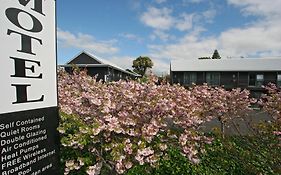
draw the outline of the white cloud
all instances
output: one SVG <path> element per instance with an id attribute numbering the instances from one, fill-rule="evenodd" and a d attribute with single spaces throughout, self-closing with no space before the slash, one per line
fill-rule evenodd
<path id="1" fill-rule="evenodd" d="M 168 34 L 169 33 L 161 30 L 154 30 L 152 34 L 150 35 L 150 39 L 155 40 L 157 38 L 161 39 L 163 41 L 167 41 L 171 39 L 171 41 L 174 37 L 172 35 Z"/>
<path id="2" fill-rule="evenodd" d="M 162 59 L 151 57 L 152 62 L 153 60 L 154 66 L 152 68 L 153 73 L 159 76 L 165 75 L 169 74 L 169 66 L 170 68 L 169 64 L 166 63 L 168 62 Z"/>
<path id="3" fill-rule="evenodd" d="M 68 31 L 65 31 L 59 28 L 57 30 L 57 37 L 59 46 L 69 48 L 78 48 L 82 50 L 86 50 L 91 51 L 97 54 L 113 54 L 119 51 L 119 48 L 115 47 L 114 45 L 116 42 L 116 40 L 102 41 L 98 41 L 91 35 L 80 33 L 75 34 Z"/>
<path id="4" fill-rule="evenodd" d="M 160 4 L 166 2 L 168 0 L 155 0 L 156 3 Z"/>
<path id="5" fill-rule="evenodd" d="M 194 3 L 200 3 L 206 1 L 204 0 L 183 0 L 184 5 L 185 4 Z"/>
<path id="6" fill-rule="evenodd" d="M 148 10 L 141 15 L 140 20 L 146 25 L 155 29 L 162 30 L 168 30 L 173 26 L 174 22 L 174 18 L 171 16 L 172 10 L 168 8 L 163 8 L 159 9 L 154 7 L 149 7 Z"/>
<path id="7" fill-rule="evenodd" d="M 218 39 L 219 39 L 221 47 L 228 56 L 249 56 L 258 55 L 263 53 L 267 53 L 267 56 L 276 56 L 281 55 L 281 24 L 275 24 L 267 26 L 259 25 L 255 25 L 245 28 L 240 29 L 240 28 L 233 29 L 223 32 Z M 272 55 L 277 53 L 278 55 Z"/>
<path id="8" fill-rule="evenodd" d="M 146 25 L 153 28 L 154 29 L 159 31 L 160 30 L 167 30 L 167 31 L 173 28 L 175 28 L 181 31 L 185 31 L 191 29 L 192 27 L 193 18 L 195 14 L 192 13 L 192 14 L 183 13 L 178 16 L 179 17 L 173 16 L 172 15 L 172 10 L 167 8 L 158 9 L 158 8 L 153 7 L 149 7 L 147 11 L 142 14 L 140 20 Z"/>
<path id="9" fill-rule="evenodd" d="M 150 27 L 154 29 L 150 37 L 153 41 L 154 40 L 158 38 L 163 41 L 167 41 L 174 38 L 175 37 L 169 34 L 169 30 L 173 29 L 174 28 L 180 31 L 186 31 L 191 29 L 192 28 L 192 24 L 193 14 L 189 14 L 185 13 L 181 14 L 178 18 L 172 16 L 172 10 L 168 8 L 161 8 L 149 7 L 146 12 L 145 12 L 141 15 L 140 19 L 145 25 Z"/>
<path id="10" fill-rule="evenodd" d="M 205 11 L 187 14 L 188 13 L 182 13 L 178 18 L 177 16 L 176 24 L 176 28 L 181 31 L 187 31 L 191 29 L 195 26 L 205 25 L 207 23 L 212 23 L 217 14 L 217 12 L 215 8 L 213 6 Z"/>
<path id="11" fill-rule="evenodd" d="M 211 23 L 212 23 L 215 16 L 216 16 L 217 12 L 215 9 L 210 9 L 208 10 L 207 10 L 203 12 L 202 13 L 203 18 L 204 16 L 204 20 L 206 20 L 206 22 Z"/>
<path id="12" fill-rule="evenodd" d="M 188 59 L 196 59 L 203 56 L 211 56 L 214 50 L 217 48 L 222 58 L 231 57 L 238 57 L 242 56 L 247 57 L 260 57 L 281 56 L 281 0 L 268 1 L 260 0 L 228 0 L 228 3 L 240 9 L 242 14 L 247 15 L 254 15 L 257 19 L 243 26 L 229 29 L 221 32 L 221 33 L 215 36 L 207 37 L 203 37 L 202 32 L 206 29 L 198 27 L 196 20 L 209 17 L 213 18 L 216 13 L 217 12 L 207 11 L 200 17 L 196 16 L 193 17 L 193 25 L 192 30 L 176 42 L 172 44 L 167 44 L 149 45 L 150 52 L 150 56 L 158 60 L 169 59 L 175 60 Z M 168 71 L 169 62 L 160 62 L 162 68 L 166 67 Z"/>
<path id="13" fill-rule="evenodd" d="M 228 3 L 236 6 L 242 8 L 242 12 L 247 15 L 256 15 L 268 17 L 272 18 L 276 18 L 281 16 L 281 11 L 280 9 L 281 5 L 281 1 L 279 0 L 228 0 Z"/>
<path id="14" fill-rule="evenodd" d="M 238 57 L 242 56 L 247 57 L 262 57 L 277 56 L 281 56 L 281 23 L 277 24 L 267 25 L 257 24 L 243 28 L 235 28 L 222 32 L 219 36 L 206 38 L 201 36 L 200 32 L 190 33 L 181 39 L 176 43 L 172 44 L 160 45 L 150 45 L 149 47 L 151 56 L 156 58 L 160 60 L 161 59 L 169 58 L 173 60 L 190 59 L 196 59 L 203 56 L 211 56 L 215 48 L 218 50 L 222 58 L 231 57 Z M 160 66 L 168 68 L 170 62 L 166 62 L 166 66 Z"/>
<path id="15" fill-rule="evenodd" d="M 182 14 L 181 15 L 182 19 L 180 19 L 177 21 L 176 28 L 181 31 L 186 31 L 192 28 L 193 24 L 193 18 L 195 14 L 190 14 L 184 13 Z"/>
<path id="16" fill-rule="evenodd" d="M 169 34 L 170 29 L 175 29 L 182 32 L 186 32 L 191 30 L 197 25 L 201 25 L 205 23 L 209 23 L 213 22 L 213 20 L 217 13 L 215 9 L 213 8 L 207 10 L 199 13 L 182 13 L 178 15 L 177 16 L 172 14 L 172 10 L 168 8 L 164 8 L 148 7 L 147 11 L 144 12 L 140 17 L 141 22 L 147 26 L 152 28 L 154 30 L 151 35 L 150 37 L 153 41 L 157 38 L 158 38 L 163 41 L 166 41 L 174 37 Z"/>
<path id="17" fill-rule="evenodd" d="M 131 69 L 132 63 L 134 59 L 134 57 L 126 56 L 116 56 L 112 54 L 116 54 L 119 50 L 120 49 L 114 46 L 115 45 L 117 41 L 116 40 L 102 41 L 97 41 L 93 36 L 86 34 L 79 33 L 77 34 L 72 33 L 68 31 L 64 31 L 58 27 L 57 31 L 57 35 L 58 43 L 60 47 L 73 48 L 84 50 L 95 55 L 99 56 L 103 59 L 108 61 L 124 69 Z M 123 34 L 125 38 L 126 37 L 135 39 L 136 35 L 130 34 Z"/>
<path id="18" fill-rule="evenodd" d="M 217 48 L 222 58 L 226 58 L 227 56 L 236 57 L 242 56 L 247 57 L 259 56 L 263 57 L 270 56 L 281 56 L 281 0 L 227 0 L 228 4 L 240 9 L 242 14 L 255 16 L 256 20 L 252 21 L 244 26 L 228 29 L 214 36 L 205 37 L 202 33 L 206 30 L 204 27 L 207 23 L 213 21 L 218 12 L 212 7 L 205 11 L 194 13 L 183 13 L 179 15 L 175 15 L 171 9 L 167 8 L 162 8 L 150 7 L 140 15 L 141 22 L 147 26 L 152 28 L 151 38 L 154 39 L 158 38 L 164 41 L 174 41 L 172 42 L 165 42 L 161 44 L 153 44 L 148 45 L 149 51 L 147 54 L 153 61 L 155 66 L 152 68 L 156 72 L 168 72 L 169 68 L 169 60 L 194 59 L 204 56 L 211 56 L 214 50 Z M 74 47 L 89 50 L 89 48 L 95 53 L 108 53 L 112 54 L 118 52 L 118 48 L 114 40 L 106 41 L 98 41 L 92 36 L 85 34 L 74 34 L 67 31 L 63 31 L 59 29 L 58 34 L 59 43 L 67 47 Z M 111 57 L 110 61 L 119 65 L 124 68 L 131 68 L 132 62 L 135 58 L 128 56 L 121 56 L 119 57 Z M 177 39 L 169 33 L 174 29 L 182 32 L 183 37 Z M 125 33 L 121 36 L 133 40 L 138 40 L 138 36 L 129 33 Z M 189 0 L 188 2 L 198 3 L 203 0 Z"/>
<path id="19" fill-rule="evenodd" d="M 256 56 L 281 56 L 281 13 L 280 9 L 281 5 L 281 1 L 279 0 L 263 1 L 265 0 L 228 0 L 228 3 L 237 7 L 241 8 L 241 12 L 246 15 L 253 15 L 259 18 L 248 26 L 241 28 L 237 28 L 231 29 L 227 31 L 222 32 L 219 38 L 222 47 L 225 53 L 229 55 Z"/>
<path id="20" fill-rule="evenodd" d="M 106 59 L 109 61 L 120 67 L 124 69 L 128 69 L 132 70 L 132 68 L 133 60 L 136 58 L 129 56 L 113 56 L 113 57 Z"/>
<path id="21" fill-rule="evenodd" d="M 191 3 L 200 3 L 204 1 L 205 0 L 190 0 Z"/>
<path id="22" fill-rule="evenodd" d="M 130 40 L 139 42 L 139 43 L 143 42 L 143 38 L 140 37 L 134 34 L 130 33 L 122 33 L 118 36 L 124 37 L 122 38 L 126 38 Z"/>
<path id="23" fill-rule="evenodd" d="M 206 38 L 200 39 L 196 36 L 194 35 L 188 34 L 177 43 L 173 44 L 163 45 L 150 45 L 150 49 L 152 57 L 159 58 L 164 58 L 173 60 L 190 59 L 196 59 L 203 56 L 208 56 L 212 53 L 214 48 L 216 48 L 218 44 L 215 38 Z"/>

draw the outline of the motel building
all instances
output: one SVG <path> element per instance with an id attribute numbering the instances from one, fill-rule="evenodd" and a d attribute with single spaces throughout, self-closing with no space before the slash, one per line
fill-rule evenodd
<path id="1" fill-rule="evenodd" d="M 140 77 L 141 76 L 136 73 L 132 72 L 130 72 L 108 61 L 90 53 L 85 51 L 81 51 L 78 55 L 74 56 L 75 57 L 71 59 L 64 65 L 59 65 L 59 68 L 61 68 L 68 72 L 68 73 L 72 73 L 74 68 L 78 68 L 82 70 L 86 68 L 88 75 L 93 76 L 97 76 L 97 81 L 102 80 L 103 82 L 118 81 L 122 79 L 122 80 L 133 79 Z"/>
<path id="2" fill-rule="evenodd" d="M 250 90 L 252 98 L 253 97 L 259 98 L 261 94 L 266 90 L 262 87 L 270 82 L 278 85 L 280 88 L 281 84 L 281 58 L 229 58 L 225 59 L 204 59 L 172 61 L 170 67 L 171 83 L 177 83 L 187 87 L 193 86 L 191 84 L 202 85 L 204 82 L 211 86 L 222 86 L 227 89 L 238 88 L 246 89 Z"/>

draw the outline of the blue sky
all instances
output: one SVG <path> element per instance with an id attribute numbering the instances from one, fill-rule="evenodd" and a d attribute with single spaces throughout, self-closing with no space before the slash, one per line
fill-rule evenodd
<path id="1" fill-rule="evenodd" d="M 217 49 L 223 58 L 232 57 L 272 57 L 281 56 L 281 8 L 281 0 L 165 0 L 57 0 L 58 49 L 58 63 L 63 64 L 83 50 L 87 51 L 116 64 L 122 67 L 131 69 L 132 61 L 137 57 L 141 55 L 150 57 L 154 63 L 154 72 L 160 74 L 168 72 L 170 61 L 175 60 L 196 59 L 203 56 L 211 56 L 214 50 Z"/>

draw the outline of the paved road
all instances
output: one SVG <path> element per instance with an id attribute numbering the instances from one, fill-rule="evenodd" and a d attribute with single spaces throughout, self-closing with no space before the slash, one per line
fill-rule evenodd
<path id="1" fill-rule="evenodd" d="M 251 125 L 257 124 L 261 122 L 268 122 L 272 121 L 272 118 L 266 113 L 262 111 L 258 110 L 254 110 L 254 111 L 250 113 L 246 118 L 245 116 L 245 120 L 240 119 L 236 119 L 234 122 L 237 127 L 239 131 L 239 132 L 237 131 L 236 127 L 232 124 L 228 125 L 230 126 L 225 127 L 225 133 L 228 135 L 236 135 L 240 133 L 243 135 L 247 134 L 251 134 L 253 132 L 251 128 L 246 124 L 248 123 Z M 204 124 L 201 128 L 202 131 L 207 132 L 211 131 L 216 128 L 220 129 L 220 122 L 216 119 L 214 119 Z"/>

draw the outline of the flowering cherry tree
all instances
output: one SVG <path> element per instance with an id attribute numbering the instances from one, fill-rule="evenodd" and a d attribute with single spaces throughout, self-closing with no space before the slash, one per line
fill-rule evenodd
<path id="1" fill-rule="evenodd" d="M 239 88 L 228 91 L 221 87 L 215 87 L 213 88 L 208 86 L 205 84 L 201 86 L 195 86 L 190 89 L 192 95 L 196 100 L 201 109 L 199 110 L 201 118 L 209 119 L 216 118 L 220 121 L 221 125 L 221 130 L 224 137 L 225 131 L 225 125 L 229 125 L 234 119 L 247 117 L 247 115 L 252 109 L 250 108 L 252 103 L 254 103 L 257 101 L 254 99 L 249 97 L 250 93 L 247 89 L 242 90 Z"/>
<path id="2" fill-rule="evenodd" d="M 65 175 L 86 166 L 86 173 L 93 175 L 99 174 L 104 166 L 117 174 L 122 174 L 135 165 L 139 165 L 148 164 L 152 166 L 157 166 L 157 162 L 160 157 L 164 156 L 168 147 L 178 147 L 189 160 L 195 163 L 199 162 L 197 154 L 204 149 L 201 148 L 202 143 L 210 143 L 211 139 L 202 135 L 197 132 L 198 127 L 214 117 L 221 117 L 221 121 L 226 121 L 239 114 L 246 109 L 248 109 L 249 103 L 248 92 L 237 89 L 229 92 L 221 88 L 211 88 L 206 85 L 198 86 L 188 90 L 181 86 L 165 84 L 155 85 L 156 79 L 152 79 L 146 83 L 141 83 L 134 81 L 121 81 L 109 83 L 97 82 L 95 78 L 88 76 L 86 71 L 74 71 L 72 75 L 68 74 L 63 71 L 59 71 L 58 76 L 59 96 L 59 100 L 61 111 L 74 117 L 76 119 L 69 119 L 66 115 L 62 115 L 62 121 L 59 130 L 62 136 L 62 146 L 90 153 L 94 157 L 95 161 L 92 165 L 87 165 L 85 158 L 81 157 L 76 160 L 67 160 L 65 164 Z M 69 120 L 76 120 L 72 123 L 68 123 Z"/>
<path id="3" fill-rule="evenodd" d="M 280 89 L 277 88 L 275 84 L 270 83 L 264 88 L 267 90 L 267 94 L 265 94 L 263 95 L 261 100 L 260 103 L 265 111 L 267 111 L 276 121 L 281 122 L 281 93 Z"/>
<path id="4" fill-rule="evenodd" d="M 267 90 L 267 94 L 264 94 L 261 99 L 260 102 L 260 104 L 263 108 L 266 111 L 272 116 L 277 126 L 276 131 L 274 131 L 274 134 L 280 137 L 280 141 L 281 139 L 281 93 L 280 89 L 274 84 L 270 83 L 264 88 Z"/>

